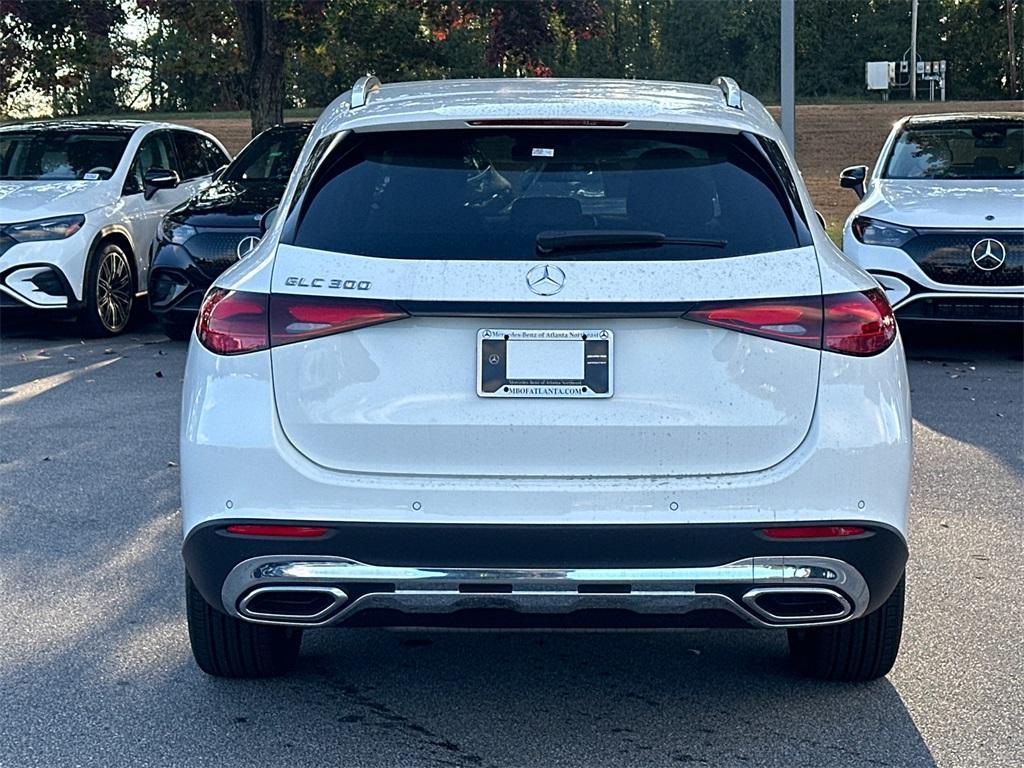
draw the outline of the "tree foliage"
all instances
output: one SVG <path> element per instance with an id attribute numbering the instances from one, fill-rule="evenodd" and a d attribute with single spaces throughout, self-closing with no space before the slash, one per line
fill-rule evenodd
<path id="1" fill-rule="evenodd" d="M 27 94 L 43 95 L 47 112 L 66 114 L 136 109 L 205 111 L 250 108 L 258 125 L 278 119 L 280 106 L 323 106 L 358 78 L 370 71 L 386 81 L 426 78 L 530 76 L 627 77 L 705 82 L 721 72 L 734 76 L 746 89 L 769 101 L 777 96 L 779 0 L 31 0 L 0 0 L 0 114 L 29 112 Z M 864 61 L 903 59 L 910 42 L 910 4 L 905 0 L 796 0 L 797 91 L 800 98 L 864 97 Z M 1024 0 L 920 0 L 918 51 L 925 59 L 949 61 L 949 97 L 970 99 L 1020 96 L 1019 72 L 1024 71 Z"/>

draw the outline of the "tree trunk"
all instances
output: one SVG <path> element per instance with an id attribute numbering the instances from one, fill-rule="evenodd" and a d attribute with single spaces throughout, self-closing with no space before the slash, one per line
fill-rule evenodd
<path id="1" fill-rule="evenodd" d="M 253 136 L 269 127 L 283 122 L 285 59 L 279 24 L 269 3 L 262 0 L 233 0 L 243 37 L 243 43 L 248 65 L 248 80 L 247 89 Z"/>

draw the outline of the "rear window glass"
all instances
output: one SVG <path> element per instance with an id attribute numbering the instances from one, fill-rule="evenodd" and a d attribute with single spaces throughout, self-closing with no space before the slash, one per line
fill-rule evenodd
<path id="1" fill-rule="evenodd" d="M 937 125 L 912 126 L 903 130 L 898 137 L 885 168 L 884 177 L 895 179 L 962 179 L 985 180 L 1024 178 L 1024 124 L 1007 121 L 978 121 L 978 122 Z"/>
<path id="2" fill-rule="evenodd" d="M 776 171 L 759 146 L 744 135 L 665 133 L 592 129 L 471 129 L 440 131 L 390 132 L 350 136 L 338 147 L 313 180 L 287 231 L 285 241 L 304 247 L 385 258 L 434 259 L 535 259 L 539 253 L 551 253 L 553 258 L 633 260 L 717 258 L 788 249 L 807 244 L 807 234 Z"/>

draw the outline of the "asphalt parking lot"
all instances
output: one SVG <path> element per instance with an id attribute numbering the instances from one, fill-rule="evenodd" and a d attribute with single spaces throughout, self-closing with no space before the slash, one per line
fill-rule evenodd
<path id="1" fill-rule="evenodd" d="M 1024 580 L 1024 371 L 1021 336 L 984 329 L 951 333 L 908 330 L 916 440 L 907 624 L 901 656 L 888 680 L 855 685 L 807 682 L 790 671 L 783 634 L 750 631 L 540 632 L 351 630 L 309 634 L 297 672 L 284 680 L 219 681 L 200 674 L 188 651 L 179 542 L 177 431 L 185 345 L 167 341 L 150 325 L 115 340 L 81 342 L 69 324 L 4 319 L 0 342 L 0 585 L 7 605 L 0 637 L 0 766 L 689 766 L 940 766 L 952 768 L 1018 766 L 1024 754 L 1024 613 L 1019 589 Z"/>

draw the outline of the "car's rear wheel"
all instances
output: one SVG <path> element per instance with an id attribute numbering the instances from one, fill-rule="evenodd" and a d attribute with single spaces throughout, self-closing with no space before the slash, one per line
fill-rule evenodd
<path id="1" fill-rule="evenodd" d="M 810 628 L 790 629 L 788 633 L 790 654 L 800 672 L 812 678 L 841 681 L 865 681 L 881 677 L 890 671 L 897 657 L 900 645 L 904 612 L 905 576 L 887 600 L 877 609 L 868 615 L 840 625 Z"/>
<path id="2" fill-rule="evenodd" d="M 213 608 L 202 596 L 186 573 L 186 605 L 190 643 L 195 661 L 204 672 L 213 676 L 243 678 L 279 676 L 286 673 L 293 667 L 300 651 L 302 636 L 302 629 L 252 624 L 229 616 Z"/>
<path id="3" fill-rule="evenodd" d="M 85 274 L 84 295 L 85 307 L 78 318 L 86 333 L 92 336 L 112 336 L 122 333 L 127 327 L 133 311 L 135 295 L 134 278 L 128 255 L 123 248 L 112 240 L 99 244 L 89 260 Z"/>

